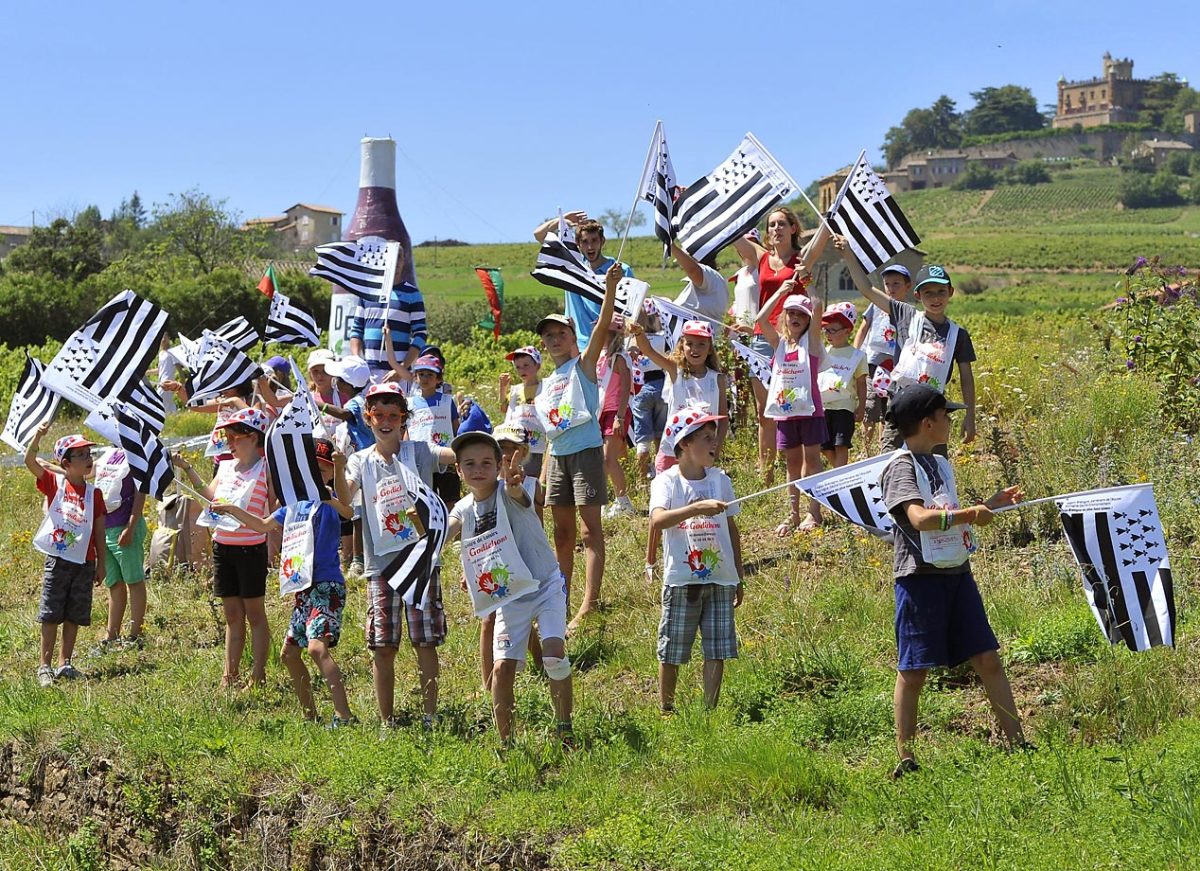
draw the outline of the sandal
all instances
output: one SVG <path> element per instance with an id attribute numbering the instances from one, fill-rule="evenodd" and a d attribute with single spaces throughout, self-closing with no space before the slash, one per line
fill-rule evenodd
<path id="1" fill-rule="evenodd" d="M 811 532 L 821 527 L 822 522 L 809 515 L 796 527 L 796 532 Z"/>
<path id="2" fill-rule="evenodd" d="M 789 519 L 779 524 L 775 529 L 775 535 L 779 538 L 787 538 L 791 536 L 797 531 L 798 527 L 796 523 Z"/>

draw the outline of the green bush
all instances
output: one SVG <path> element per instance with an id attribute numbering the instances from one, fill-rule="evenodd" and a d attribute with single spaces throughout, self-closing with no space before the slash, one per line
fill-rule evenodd
<path id="1" fill-rule="evenodd" d="M 1051 182 L 1049 171 L 1043 162 L 1039 160 L 1024 160 L 1006 170 L 1004 176 L 1004 182 L 1008 184 L 1023 184 L 1032 185 Z"/>

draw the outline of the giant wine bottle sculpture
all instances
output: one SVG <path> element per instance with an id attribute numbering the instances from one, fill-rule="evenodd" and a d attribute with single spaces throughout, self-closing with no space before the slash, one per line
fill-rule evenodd
<path id="1" fill-rule="evenodd" d="M 346 239 L 352 241 L 368 236 L 377 236 L 400 243 L 405 253 L 402 277 L 406 281 L 416 285 L 411 239 L 398 210 L 395 186 L 395 141 L 390 138 L 364 137 L 361 142 L 360 182 L 355 210 L 347 226 Z"/>

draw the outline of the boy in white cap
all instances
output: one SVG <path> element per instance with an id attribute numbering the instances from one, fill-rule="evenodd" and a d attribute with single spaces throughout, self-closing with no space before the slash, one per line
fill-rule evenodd
<path id="1" fill-rule="evenodd" d="M 64 436 L 55 443 L 54 452 L 57 470 L 42 464 L 37 457 L 38 445 L 51 426 L 47 421 L 35 431 L 24 456 L 25 465 L 35 478 L 38 490 L 45 496 L 45 517 L 32 539 L 33 546 L 45 556 L 41 602 L 37 619 L 41 626 L 40 662 L 37 672 L 38 684 L 48 688 L 56 678 L 73 679 L 83 676 L 71 663 L 79 626 L 90 625 L 93 584 L 103 583 L 105 576 L 105 561 L 96 557 L 105 551 L 105 504 L 102 495 L 87 479 L 93 468 L 91 447 L 95 444 L 78 434 Z M 51 666 L 60 625 L 62 630 L 59 666 L 55 669 Z"/>
<path id="2" fill-rule="evenodd" d="M 503 743 L 510 743 L 514 709 L 514 680 L 524 661 L 527 642 L 535 621 L 542 638 L 543 666 L 549 680 L 558 736 L 565 744 L 572 741 L 573 692 L 570 661 L 565 649 L 567 590 L 558 562 L 523 486 L 525 477 L 518 452 L 505 461 L 499 444 L 491 434 L 475 431 L 456 437 L 452 444 L 461 476 L 469 492 L 450 512 L 446 540 L 462 535 L 461 556 L 464 578 L 476 615 L 496 614 L 493 635 L 494 664 L 491 682 L 494 715 L 498 733 Z"/>
<path id="3" fill-rule="evenodd" d="M 830 304 L 822 314 L 821 325 L 826 341 L 825 353 L 818 376 L 818 383 L 825 412 L 827 438 L 821 447 L 824 457 L 832 467 L 847 465 L 856 425 L 864 419 L 867 394 L 867 358 L 864 352 L 850 344 L 850 336 L 858 315 L 855 308 L 849 301 Z"/>
<path id="4" fill-rule="evenodd" d="M 684 407 L 668 420 L 667 433 L 679 463 L 654 478 L 650 501 L 650 530 L 662 534 L 664 555 L 662 609 L 658 638 L 660 708 L 666 713 L 673 711 L 679 665 L 688 662 L 698 628 L 702 636 L 704 700 L 709 708 L 717 705 L 725 660 L 737 657 L 737 640 L 733 614 L 743 598 L 741 541 L 734 517 L 740 508 L 726 504 L 735 498 L 728 475 L 715 467 L 719 442 L 718 423 L 724 416 L 711 414 L 702 406 Z"/>
<path id="5" fill-rule="evenodd" d="M 505 359 L 511 363 L 521 383 L 513 386 L 510 374 L 504 371 L 499 377 L 499 398 L 505 410 L 504 423 L 522 428 L 528 435 L 528 454 L 524 467 L 527 475 L 540 476 L 546 447 L 545 431 L 538 417 L 534 401 L 543 388 L 540 373 L 542 362 L 541 352 L 533 346 L 523 346 L 506 355 Z"/>

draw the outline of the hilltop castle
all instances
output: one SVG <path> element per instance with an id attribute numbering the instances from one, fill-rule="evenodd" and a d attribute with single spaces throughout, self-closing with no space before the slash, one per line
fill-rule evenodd
<path id="1" fill-rule="evenodd" d="M 1102 58 L 1103 72 L 1101 77 L 1087 80 L 1068 81 L 1062 76 L 1057 83 L 1057 108 L 1053 123 L 1054 128 L 1068 128 L 1078 124 L 1085 128 L 1116 123 L 1136 122 L 1151 80 L 1133 78 L 1133 62 L 1130 58 L 1115 59 L 1107 51 Z"/>

